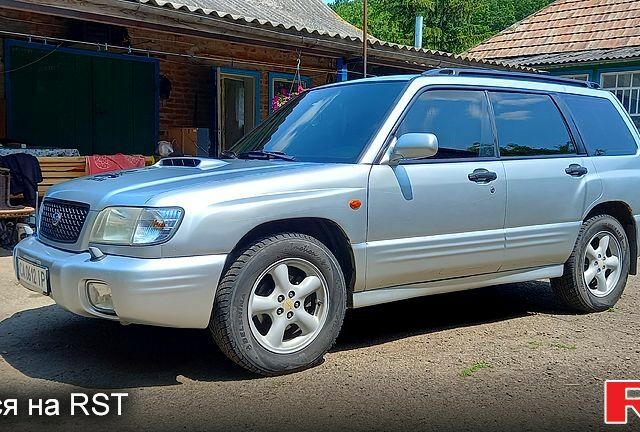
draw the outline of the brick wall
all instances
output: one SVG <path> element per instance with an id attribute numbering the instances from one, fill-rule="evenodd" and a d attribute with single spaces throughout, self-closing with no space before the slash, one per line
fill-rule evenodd
<path id="1" fill-rule="evenodd" d="M 293 73 L 298 55 L 293 51 L 237 44 L 224 41 L 190 37 L 130 28 L 128 29 L 132 46 L 142 49 L 216 58 L 213 60 L 203 60 L 190 57 L 179 57 L 168 55 L 151 55 L 160 61 L 160 73 L 171 81 L 172 89 L 170 98 L 160 102 L 160 139 L 168 139 L 170 128 L 211 127 L 216 97 L 214 92 L 213 71 L 214 67 L 228 67 L 259 71 L 261 76 L 261 117 L 266 118 L 270 103 L 268 95 L 268 72 Z M 0 29 L 43 36 L 69 38 L 70 20 L 49 16 L 18 12 L 0 9 Z M 303 55 L 301 59 L 302 74 L 311 78 L 314 86 L 323 84 L 335 77 L 336 66 L 334 59 Z M 3 74 L 0 73 L 0 104 L 4 105 L 4 89 Z M 85 46 L 79 45 L 73 48 L 92 49 Z M 0 61 L 0 71 L 5 63 Z"/>
<path id="2" fill-rule="evenodd" d="M 200 60 L 170 56 L 161 57 L 160 73 L 166 76 L 172 83 L 171 99 L 160 102 L 161 134 L 165 137 L 168 129 L 172 127 L 209 127 L 214 113 L 212 109 L 216 97 L 214 93 L 213 70 L 216 66 L 260 71 L 261 99 L 261 117 L 265 118 L 269 113 L 268 76 L 269 72 L 293 73 L 297 60 L 296 52 L 260 47 L 252 47 L 228 42 L 180 36 L 132 29 L 130 33 L 133 46 L 146 49 L 170 52 L 178 52 L 216 58 L 216 60 Z M 314 86 L 321 85 L 334 78 L 335 63 L 333 59 L 302 55 L 301 60 L 301 74 L 310 77 Z"/>

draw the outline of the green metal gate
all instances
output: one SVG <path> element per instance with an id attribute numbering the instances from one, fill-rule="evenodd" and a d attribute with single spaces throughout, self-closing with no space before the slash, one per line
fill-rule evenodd
<path id="1" fill-rule="evenodd" d="M 123 153 L 128 154 L 153 154 L 158 137 L 159 116 L 158 75 L 158 60 L 123 55 L 85 51 L 13 41 L 5 41 L 5 73 L 7 104 L 7 135 L 12 139 L 35 146 L 78 149 L 82 155 Z"/>

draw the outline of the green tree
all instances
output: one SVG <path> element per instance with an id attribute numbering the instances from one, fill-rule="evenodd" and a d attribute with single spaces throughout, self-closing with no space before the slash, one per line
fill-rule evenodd
<path id="1" fill-rule="evenodd" d="M 409 45 L 413 45 L 415 16 L 420 15 L 424 16 L 423 47 L 458 53 L 468 49 L 551 3 L 553 0 L 369 0 L 369 33 L 378 39 Z M 331 6 L 343 19 L 361 28 L 362 24 L 362 0 L 337 0 Z"/>
<path id="2" fill-rule="evenodd" d="M 417 13 L 416 0 L 369 0 L 368 5 L 368 29 L 370 34 L 377 38 L 387 41 L 403 44 L 413 44 L 413 20 Z M 362 0 L 336 0 L 331 6 L 342 18 L 361 29 L 362 27 Z"/>
<path id="3" fill-rule="evenodd" d="M 461 52 L 478 42 L 476 25 L 473 21 L 474 17 L 481 11 L 484 5 L 484 0 L 421 0 L 418 12 L 424 16 L 423 46 L 449 52 Z"/>

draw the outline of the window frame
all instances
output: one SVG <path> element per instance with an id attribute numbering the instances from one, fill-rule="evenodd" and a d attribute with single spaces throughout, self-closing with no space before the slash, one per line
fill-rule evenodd
<path id="1" fill-rule="evenodd" d="M 631 119 L 633 124 L 636 125 L 635 120 L 640 118 L 640 86 L 634 88 L 634 75 L 640 74 L 640 67 L 634 68 L 620 70 L 612 70 L 599 72 L 599 83 L 602 89 L 611 93 L 620 103 Z M 628 90 L 629 92 L 629 97 L 630 101 L 634 90 L 638 90 L 638 100 L 636 103 L 636 111 L 638 112 L 632 114 L 625 105 L 623 100 L 619 100 L 615 92 L 619 90 L 623 91 Z M 627 74 L 631 74 L 629 87 L 622 87 L 618 86 L 618 80 L 620 75 L 625 75 Z M 604 87 L 604 81 L 606 76 L 616 76 L 616 86 L 611 88 Z"/>
<path id="2" fill-rule="evenodd" d="M 581 73 L 567 74 L 557 75 L 558 77 L 572 79 L 579 81 L 590 81 L 590 74 L 587 72 L 583 72 Z"/>
<path id="3" fill-rule="evenodd" d="M 426 92 L 434 90 L 446 90 L 479 91 L 484 92 L 488 103 L 489 115 L 494 141 L 495 157 L 458 158 L 442 159 L 425 158 L 421 159 L 409 159 L 400 161 L 399 165 L 446 163 L 462 163 L 472 161 L 488 161 L 530 159 L 567 158 L 588 156 L 585 146 L 579 134 L 578 129 L 568 108 L 555 92 L 531 89 L 523 89 L 515 87 L 504 87 L 473 85 L 448 84 L 429 84 L 418 90 L 404 108 L 401 114 L 395 123 L 375 159 L 373 164 L 381 164 L 394 142 L 398 128 L 405 118 L 408 112 L 419 98 Z M 545 95 L 551 98 L 559 112 L 576 150 L 576 154 L 556 155 L 510 156 L 501 156 L 493 106 L 489 97 L 489 92 L 502 92 Z"/>
<path id="4" fill-rule="evenodd" d="M 429 157 L 425 158 L 405 159 L 400 161 L 398 165 L 430 164 L 439 163 L 458 163 L 482 161 L 499 161 L 499 149 L 497 145 L 497 138 L 492 109 L 486 88 L 478 86 L 446 85 L 429 85 L 417 91 L 413 96 L 394 125 L 382 148 L 380 153 L 376 159 L 376 164 L 379 164 L 391 146 L 397 138 L 396 133 L 410 110 L 425 92 L 441 90 L 482 92 L 487 103 L 488 114 L 492 134 L 495 156 L 489 157 L 456 158 L 436 159 Z"/>
<path id="5" fill-rule="evenodd" d="M 491 116 L 494 126 L 495 139 L 497 144 L 498 155 L 501 160 L 517 160 L 540 159 L 573 158 L 587 155 L 586 149 L 579 135 L 575 123 L 572 118 L 568 109 L 562 100 L 558 97 L 556 92 L 539 91 L 526 89 L 494 88 L 487 88 L 487 96 L 489 100 L 491 112 Z M 564 124 L 570 139 L 575 149 L 575 153 L 565 154 L 536 155 L 522 156 L 504 156 L 500 154 L 500 145 L 494 108 L 489 93 L 500 93 L 523 94 L 529 94 L 547 96 L 556 108 Z"/>
<path id="6" fill-rule="evenodd" d="M 608 90 L 605 90 L 613 96 L 613 100 L 603 96 L 574 93 L 565 93 L 558 97 L 558 101 L 563 104 L 570 118 L 574 125 L 576 131 L 575 133 L 584 149 L 583 157 L 605 157 L 609 158 L 614 157 L 628 157 L 640 154 L 640 143 L 634 134 L 635 125 L 629 113 L 616 96 Z M 592 98 L 601 99 L 609 102 L 614 110 L 623 117 L 623 121 L 626 127 L 632 126 L 629 130 L 635 146 L 635 152 L 630 154 L 602 155 L 592 154 L 587 148 L 583 140 L 581 131 L 574 119 L 574 114 L 569 106 L 563 100 L 562 96 L 577 96 L 587 98 Z M 619 106 L 615 106 L 617 101 Z M 624 118 L 625 114 L 628 118 Z"/>

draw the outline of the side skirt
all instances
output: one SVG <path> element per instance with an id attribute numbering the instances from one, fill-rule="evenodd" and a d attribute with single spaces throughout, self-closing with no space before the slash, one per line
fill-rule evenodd
<path id="1" fill-rule="evenodd" d="M 494 273 L 490 274 L 420 283 L 377 289 L 369 291 L 353 293 L 353 308 L 357 308 L 418 297 L 497 285 L 524 282 L 533 280 L 560 277 L 563 273 L 563 265 L 557 265 L 544 267 Z"/>

